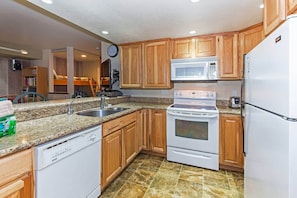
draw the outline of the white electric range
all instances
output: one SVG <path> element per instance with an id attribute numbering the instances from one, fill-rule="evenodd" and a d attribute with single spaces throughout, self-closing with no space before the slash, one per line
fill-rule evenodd
<path id="1" fill-rule="evenodd" d="M 219 170 L 219 161 L 218 157 L 219 149 L 219 112 L 216 106 L 216 93 L 211 91 L 189 90 L 176 90 L 174 93 L 174 103 L 167 108 L 167 160 L 215 170 Z"/>

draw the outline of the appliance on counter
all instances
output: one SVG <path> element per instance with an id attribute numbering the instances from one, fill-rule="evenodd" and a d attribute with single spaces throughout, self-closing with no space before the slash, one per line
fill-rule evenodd
<path id="1" fill-rule="evenodd" d="M 35 147 L 35 157 L 36 161 L 35 166 L 35 181 L 36 185 L 35 192 L 37 198 L 64 198 L 68 197 L 87 198 L 97 198 L 101 193 L 100 187 L 101 153 L 102 125 L 100 125 L 56 140 L 43 144 L 39 145 Z"/>
<path id="2" fill-rule="evenodd" d="M 216 93 L 209 91 L 187 90 L 176 90 L 174 93 L 174 104 L 169 106 L 167 109 L 167 160 L 210 169 L 217 170 L 219 169 L 218 153 L 219 151 L 219 113 L 216 104 Z"/>
<path id="3" fill-rule="evenodd" d="M 244 147 L 245 154 L 244 181 L 244 198 L 250 198 L 260 197 L 263 198 L 293 198 L 297 197 L 297 97 L 297 58 L 296 54 L 297 50 L 297 15 L 289 16 L 283 24 L 266 38 L 250 52 L 245 56 L 245 143 Z"/>
<path id="4" fill-rule="evenodd" d="M 234 96 L 233 96 L 229 98 L 229 107 L 232 108 L 239 109 L 241 106 L 241 102 L 240 97 Z"/>
<path id="5" fill-rule="evenodd" d="M 208 80 L 217 80 L 218 78 L 218 58 L 215 56 L 211 57 L 202 58 L 190 59 L 172 59 L 171 62 L 171 80 L 174 81 L 187 81 Z"/>

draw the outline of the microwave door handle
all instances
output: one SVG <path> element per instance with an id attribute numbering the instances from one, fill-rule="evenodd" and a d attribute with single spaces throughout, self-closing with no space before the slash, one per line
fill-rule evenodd
<path id="1" fill-rule="evenodd" d="M 177 116 L 190 117 L 192 118 L 197 116 L 201 116 L 201 118 L 217 118 L 218 116 L 217 114 L 211 115 L 196 114 L 194 113 L 195 114 L 185 113 L 180 113 L 170 112 L 166 112 L 170 115 Z"/>

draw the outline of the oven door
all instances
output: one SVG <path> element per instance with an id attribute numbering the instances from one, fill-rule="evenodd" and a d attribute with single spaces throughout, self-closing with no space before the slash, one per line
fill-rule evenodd
<path id="1" fill-rule="evenodd" d="M 215 112 L 213 113 L 188 112 L 175 110 L 167 110 L 167 146 L 192 150 L 210 153 L 218 154 L 219 134 L 219 114 Z"/>

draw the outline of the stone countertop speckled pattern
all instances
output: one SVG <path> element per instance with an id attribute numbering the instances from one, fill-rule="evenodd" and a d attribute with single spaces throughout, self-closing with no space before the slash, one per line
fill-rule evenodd
<path id="1" fill-rule="evenodd" d="M 76 115 L 75 113 L 71 115 L 63 114 L 57 115 L 21 122 L 17 122 L 16 128 L 17 130 L 15 135 L 11 136 L 7 136 L 0 138 L 0 157 L 14 153 L 61 137 L 77 132 L 87 128 L 101 124 L 107 121 L 133 112 L 143 108 L 147 108 L 166 109 L 168 105 L 159 104 L 137 103 L 122 103 L 114 106 L 126 107 L 130 108 L 121 112 L 102 117 L 93 117 Z"/>
<path id="2" fill-rule="evenodd" d="M 127 107 L 128 109 L 121 112 L 102 117 L 94 117 L 75 115 L 77 114 L 67 115 L 65 112 L 65 108 L 56 115 L 51 108 L 56 108 L 67 107 L 68 103 L 62 103 L 55 101 L 57 102 L 48 103 L 46 108 L 42 107 L 43 105 L 36 107 L 36 105 L 29 105 L 23 108 L 22 105 L 16 106 L 15 110 L 19 113 L 20 121 L 17 122 L 16 128 L 17 130 L 15 135 L 0 138 L 0 157 L 1 157 L 38 145 L 79 131 L 101 124 L 107 121 L 133 112 L 143 108 L 166 109 L 170 104 L 165 104 L 130 102 L 125 102 L 114 105 L 113 106 Z M 36 109 L 43 110 L 37 115 L 38 119 L 33 119 L 25 121 L 27 119 L 22 118 L 22 112 L 37 111 Z M 239 109 L 232 109 L 227 107 L 219 106 L 219 113 L 241 114 Z M 91 104 L 92 100 L 86 100 L 82 102 L 78 100 L 77 105 L 88 103 L 83 109 L 95 108 L 93 104 Z M 81 111 L 82 107 L 75 110 Z M 46 115 L 40 116 L 40 114 L 48 114 Z"/>
<path id="3" fill-rule="evenodd" d="M 231 108 L 227 106 L 217 106 L 218 110 L 219 108 L 219 113 L 230 114 L 236 114 L 240 115 L 240 109 L 237 109 Z"/>

